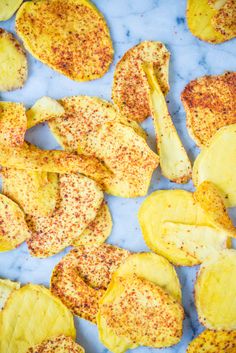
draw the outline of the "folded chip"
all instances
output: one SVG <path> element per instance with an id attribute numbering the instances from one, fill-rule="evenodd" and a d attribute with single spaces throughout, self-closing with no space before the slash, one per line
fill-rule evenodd
<path id="1" fill-rule="evenodd" d="M 187 353 L 236 353 L 236 331 L 221 331 L 205 330 L 188 345 Z"/>
<path id="2" fill-rule="evenodd" d="M 1 28 L 0 29 L 0 45 L 1 49 L 0 54 L 0 73 L 1 71 L 0 79 L 0 91 L 9 91 L 21 88 L 24 84 L 27 78 L 28 72 L 28 68 L 26 55 L 21 45 L 15 37 L 10 33 Z M 4 6 L 1 0 L 0 5 L 0 21 L 2 16 L 1 11 L 1 7 Z M 7 1 L 3 0 L 4 4 Z M 16 3 L 20 3 L 17 0 Z M 10 1 L 11 3 L 14 1 Z"/>
<path id="3" fill-rule="evenodd" d="M 126 250 L 107 244 L 103 244 L 99 246 L 81 246 L 69 252 L 58 264 L 54 269 L 51 279 L 51 290 L 54 295 L 58 296 L 67 307 L 76 315 L 95 323 L 98 306 L 98 301 L 104 293 L 111 279 L 112 274 L 124 260 L 131 254 Z"/>
<path id="4" fill-rule="evenodd" d="M 20 283 L 11 281 L 7 279 L 0 279 L 0 310 L 3 309 L 4 306 L 11 293 L 15 290 L 19 289 L 20 287 Z"/>
<path id="5" fill-rule="evenodd" d="M 103 194 L 100 188 L 93 180 L 81 175 L 73 174 L 64 174 L 59 176 L 59 193 L 55 211 L 49 216 L 27 216 L 27 223 L 32 234 L 28 242 L 29 251 L 34 256 L 42 258 L 54 255 L 73 243 L 79 236 L 95 218 L 103 200 Z"/>
<path id="6" fill-rule="evenodd" d="M 17 33 L 23 41 L 24 45 L 31 54 L 44 63 L 55 70 L 76 81 L 86 81 L 96 79 L 102 77 L 108 70 L 113 58 L 113 51 L 111 37 L 105 19 L 92 2 L 81 0 L 44 0 L 39 2 L 30 1 L 23 4 L 17 13 L 16 20 L 16 29 Z"/>
<path id="7" fill-rule="evenodd" d="M 1 194 L 0 195 L 0 251 L 7 251 L 15 248 L 29 238 L 31 234 L 28 229 L 25 219 L 25 215 L 17 204 L 7 197 Z"/>
<path id="8" fill-rule="evenodd" d="M 43 342 L 38 345 L 28 349 L 27 353 L 84 353 L 84 349 L 78 344 L 73 341 L 71 337 L 66 337 L 68 336 L 61 335 Z"/>
<path id="9" fill-rule="evenodd" d="M 73 317 L 69 310 L 62 304 L 60 300 L 52 295 L 49 290 L 44 287 L 31 284 L 29 284 L 21 288 L 12 292 L 0 314 L 0 352 L 3 353 L 9 352 L 14 353 L 25 353 L 30 348 L 52 337 L 63 335 L 71 337 L 75 339 L 76 334 Z"/>
<path id="10" fill-rule="evenodd" d="M 212 19 L 212 25 L 215 29 L 218 32 L 227 37 L 227 39 L 231 39 L 235 37 L 236 37 L 236 4 L 235 0 L 227 0 L 219 1 L 215 0 L 215 8 L 216 6 L 218 10 L 217 12 Z M 223 3 L 222 4 L 219 8 L 218 5 L 219 3 Z"/>
<path id="11" fill-rule="evenodd" d="M 236 123 L 236 72 L 226 72 L 226 74 L 214 76 L 204 76 L 196 79 L 187 84 L 187 85 L 182 93 L 181 97 L 187 116 L 187 125 L 190 135 L 199 146 L 208 146 L 211 138 L 217 131 L 219 129 L 224 126 Z"/>
<path id="12" fill-rule="evenodd" d="M 221 128 L 217 132 L 211 139 L 208 146 L 201 151 L 194 163 L 193 170 L 193 181 L 195 186 L 200 185 L 204 181 L 211 181 L 220 191 L 224 197 L 226 206 L 228 207 L 232 207 L 236 206 L 236 124 L 232 124 Z"/>
<path id="13" fill-rule="evenodd" d="M 138 121 L 142 121 L 150 115 L 150 109 L 146 87 L 147 83 L 145 76 L 142 73 L 141 65 L 145 62 L 153 63 L 155 74 L 162 90 L 165 95 L 169 91 L 168 77 L 169 61 L 170 55 L 163 43 L 152 41 L 144 41 L 128 50 L 117 64 L 114 76 L 112 92 L 112 98 L 114 102 L 119 108 L 121 112 L 128 118 Z"/>
<path id="14" fill-rule="evenodd" d="M 23 1 L 24 0 L 1 0 L 0 5 L 0 21 L 5 21 L 11 18 L 15 12 L 19 7 Z"/>

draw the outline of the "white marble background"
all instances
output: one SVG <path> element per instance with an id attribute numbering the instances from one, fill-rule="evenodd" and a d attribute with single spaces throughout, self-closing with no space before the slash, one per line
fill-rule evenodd
<path id="1" fill-rule="evenodd" d="M 116 63 L 126 50 L 143 40 L 155 40 L 164 42 L 171 53 L 170 76 L 170 83 L 171 89 L 168 98 L 170 112 L 192 160 L 196 157 L 198 150 L 188 135 L 185 125 L 185 114 L 180 99 L 180 94 L 186 84 L 192 79 L 205 74 L 220 74 L 228 70 L 235 70 L 236 41 L 234 40 L 215 46 L 202 42 L 191 35 L 186 25 L 185 12 L 186 0 L 93 0 L 99 9 L 104 13 L 110 27 L 115 49 L 115 59 L 108 73 L 101 79 L 93 82 L 83 83 L 74 82 L 53 71 L 29 55 L 29 78 L 24 88 L 13 92 L 0 94 L 0 100 L 19 101 L 29 106 L 37 99 L 44 95 L 48 95 L 54 98 L 60 98 L 66 96 L 84 94 L 110 99 L 112 78 L 114 69 Z M 44 260 L 33 258 L 29 255 L 26 245 L 24 244 L 16 250 L 0 254 L 0 277 L 5 277 L 25 283 L 30 282 L 42 284 L 48 286 L 51 272 L 64 253 Z M 134 251 L 142 251 L 147 250 L 143 240 L 137 220 L 137 212 L 142 199 L 124 199 L 112 197 L 107 197 L 112 213 L 114 225 L 109 242 Z M 170 353 L 184 353 L 189 341 L 203 329 L 198 322 L 193 299 L 193 284 L 195 279 L 197 268 L 182 268 L 177 269 L 181 281 L 183 293 L 183 300 L 186 316 L 184 324 L 184 332 L 182 341 L 177 346 L 167 349 L 160 350 L 140 347 L 137 351 L 141 353 L 155 352 Z M 83 320 L 76 319 L 78 330 L 78 340 L 85 348 L 87 353 L 102 353 L 107 351 L 98 340 L 97 330 L 95 326 Z M 28 140 L 44 148 L 52 148 L 59 147 L 51 135 L 46 125 L 31 129 L 27 134 Z M 182 186 L 173 184 L 161 177 L 159 171 L 154 176 L 149 192 L 157 189 L 182 187 L 188 190 L 192 189 L 192 183 Z M 149 139 L 151 146 L 155 146 L 155 140 L 150 119 L 143 124 L 149 133 Z M 9 21 L 0 23 L 0 26 L 14 33 L 14 18 Z"/>

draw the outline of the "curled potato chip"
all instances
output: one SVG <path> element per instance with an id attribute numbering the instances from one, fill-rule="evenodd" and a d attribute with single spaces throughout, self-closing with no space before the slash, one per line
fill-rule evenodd
<path id="1" fill-rule="evenodd" d="M 196 202 L 192 193 L 182 190 L 161 190 L 153 193 L 144 201 L 139 211 L 138 217 L 144 239 L 148 246 L 155 252 L 163 256 L 176 265 L 187 266 L 193 266 L 203 262 L 207 256 L 211 255 L 228 246 L 228 230 L 219 225 L 212 216 L 213 209 L 209 213 Z M 222 207 L 222 214 L 226 210 Z"/>
<path id="2" fill-rule="evenodd" d="M 16 16 L 16 31 L 23 41 L 28 51 L 38 59 L 50 67 L 76 81 L 86 81 L 96 79 L 102 77 L 108 70 L 113 58 L 113 51 L 110 33 L 104 18 L 92 2 L 81 0 L 45 0 L 38 2 L 27 2 L 22 5 Z"/>
<path id="3" fill-rule="evenodd" d="M 221 128 L 212 138 L 209 143 L 209 146 L 201 151 L 194 163 L 193 170 L 193 180 L 195 187 L 206 181 L 210 181 L 217 187 L 224 197 L 226 207 L 232 207 L 236 206 L 236 124 L 232 124 Z"/>
<path id="4" fill-rule="evenodd" d="M 236 331 L 221 331 L 205 330 L 188 345 L 187 353 L 236 353 Z"/>
<path id="5" fill-rule="evenodd" d="M 236 251 L 231 249 L 222 251 L 206 260 L 201 267 L 195 285 L 195 298 L 198 315 L 200 322 L 206 327 L 210 329 L 223 330 L 236 330 L 236 304 L 235 300 L 236 292 L 236 285 L 235 281 L 236 271 Z"/>
<path id="6" fill-rule="evenodd" d="M 62 116 L 64 113 L 64 109 L 60 104 L 60 103 L 50 97 L 44 96 L 35 102 L 35 104 L 26 112 L 27 118 L 27 127 L 28 129 L 42 122 Z"/>
<path id="7" fill-rule="evenodd" d="M 24 0 L 1 0 L 0 5 L 0 21 L 5 21 L 11 18 L 16 11 L 20 6 L 23 1 Z"/>
<path id="8" fill-rule="evenodd" d="M 96 183 L 92 180 L 84 176 L 73 174 L 65 174 L 59 176 L 59 194 L 56 207 L 52 215 L 44 217 L 27 215 L 27 222 L 32 234 L 28 242 L 29 251 L 34 256 L 42 258 L 54 255 L 73 243 L 86 228 L 92 220 L 94 220 L 103 200 L 103 193 Z"/>
<path id="9" fill-rule="evenodd" d="M 67 337 L 67 336 L 62 335 L 51 339 L 44 341 L 38 345 L 28 349 L 27 353 L 79 353 L 84 353 L 84 349 L 78 344 L 73 341 L 71 337 Z"/>
<path id="10" fill-rule="evenodd" d="M 212 25 L 215 29 L 218 32 L 227 37 L 227 39 L 231 39 L 235 37 L 236 35 L 236 4 L 235 0 L 222 0 L 222 4 L 212 19 Z"/>
<path id="11" fill-rule="evenodd" d="M 20 288 L 20 283 L 11 281 L 7 279 L 0 279 L 0 310 L 3 308 L 8 298 L 13 291 Z"/>
<path id="12" fill-rule="evenodd" d="M 142 121 L 150 115 L 150 109 L 146 86 L 147 86 L 147 82 L 141 71 L 141 65 L 145 62 L 153 63 L 155 74 L 162 90 L 165 95 L 169 91 L 168 77 L 169 61 L 170 55 L 163 43 L 151 41 L 145 41 L 128 50 L 117 64 L 114 76 L 112 91 L 112 98 L 114 102 L 119 108 L 122 113 L 128 118 L 138 121 Z"/>
<path id="13" fill-rule="evenodd" d="M 1 194 L 0 195 L 0 251 L 7 251 L 15 248 L 31 236 L 26 223 L 24 214 L 18 205 L 7 197 Z"/>
<path id="14" fill-rule="evenodd" d="M 202 147 L 208 145 L 211 138 L 217 131 L 219 129 L 224 126 L 236 123 L 236 117 L 235 113 L 236 109 L 236 73 L 232 72 L 228 72 L 222 75 L 212 76 L 204 76 L 190 82 L 187 85 L 182 93 L 181 97 L 187 116 L 187 125 L 190 135 L 198 145 Z"/>
<path id="15" fill-rule="evenodd" d="M 80 246 L 69 253 L 64 257 L 54 269 L 51 279 L 51 290 L 53 294 L 59 297 L 62 301 L 74 314 L 84 318 L 95 323 L 98 306 L 98 301 L 104 293 L 111 279 L 112 274 L 124 260 L 131 254 L 126 250 L 107 244 L 103 244 L 99 246 Z"/>
<path id="16" fill-rule="evenodd" d="M 99 245 L 105 242 L 105 241 L 109 236 L 111 232 L 112 228 L 112 220 L 109 208 L 107 204 L 106 204 L 104 200 L 95 218 L 88 226 L 80 236 L 73 242 L 73 246 L 88 245 Z"/>
<path id="17" fill-rule="evenodd" d="M 26 130 L 27 119 L 26 117 L 25 108 L 23 104 L 10 102 L 0 102 L 0 144 L 8 145 L 13 147 L 23 145 L 24 141 L 24 137 Z"/>
<path id="18" fill-rule="evenodd" d="M 13 291 L 0 314 L 0 352 L 3 353 L 9 352 L 14 353 L 25 353 L 29 348 L 34 346 L 49 338 L 61 335 L 63 334 L 70 337 L 75 338 L 76 334 L 73 317 L 69 310 L 62 304 L 60 300 L 52 295 L 49 290 L 41 286 L 30 284 L 17 290 Z"/>

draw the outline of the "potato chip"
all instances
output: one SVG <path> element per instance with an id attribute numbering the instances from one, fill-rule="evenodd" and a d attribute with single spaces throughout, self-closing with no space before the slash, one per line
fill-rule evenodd
<path id="1" fill-rule="evenodd" d="M 218 11 L 212 19 L 212 25 L 215 29 L 218 32 L 227 37 L 227 39 L 231 39 L 235 37 L 236 37 L 236 4 L 235 0 L 224 0 L 222 5 L 219 9 Z"/>
<path id="2" fill-rule="evenodd" d="M 73 242 L 73 246 L 88 245 L 99 245 L 105 242 L 105 241 L 109 236 L 111 232 L 112 228 L 112 220 L 109 208 L 105 202 L 104 200 L 97 214 L 95 219 L 91 222 L 81 235 Z"/>
<path id="3" fill-rule="evenodd" d="M 205 330 L 188 345 L 187 353 L 236 353 L 236 331 L 219 331 Z"/>
<path id="4" fill-rule="evenodd" d="M 235 299 L 236 293 L 236 285 L 235 281 L 236 271 L 236 250 L 231 250 L 222 251 L 212 256 L 206 261 L 203 264 L 200 269 L 195 286 L 195 298 L 199 321 L 206 327 L 210 329 L 223 330 L 236 330 L 236 303 Z"/>
<path id="5" fill-rule="evenodd" d="M 120 123 L 107 123 L 102 125 L 87 136 L 87 140 L 83 146 L 82 144 L 78 147 L 86 154 L 96 157 L 104 162 L 107 167 L 112 171 L 113 175 L 110 177 L 104 178 L 103 183 L 105 191 L 110 194 L 123 197 L 134 197 L 143 196 L 147 194 L 153 172 L 158 164 L 158 157 L 149 147 L 143 138 L 138 135 L 129 127 Z"/>
<path id="6" fill-rule="evenodd" d="M 209 143 L 209 146 L 201 151 L 194 163 L 193 170 L 193 182 L 196 187 L 206 180 L 212 182 L 217 187 L 224 197 L 225 201 L 226 207 L 232 207 L 236 206 L 236 123 L 222 128 L 212 137 Z"/>
<path id="7" fill-rule="evenodd" d="M 13 291 L 20 288 L 20 283 L 11 281 L 7 279 L 0 279 L 0 310 L 3 308 L 8 298 Z"/>
<path id="8" fill-rule="evenodd" d="M 164 256 L 175 265 L 188 266 L 194 266 L 204 261 L 206 257 L 217 252 L 222 249 L 226 248 L 228 244 L 228 229 L 220 228 L 213 218 L 211 214 L 210 215 L 196 202 L 192 193 L 182 190 L 159 190 L 150 195 L 143 203 L 139 211 L 138 217 L 144 239 L 149 248 L 158 254 Z"/>
<path id="9" fill-rule="evenodd" d="M 192 81 L 187 85 L 182 93 L 181 97 L 187 116 L 187 125 L 190 135 L 198 145 L 202 147 L 208 145 L 211 138 L 217 131 L 219 129 L 224 126 L 236 123 L 236 117 L 235 113 L 236 109 L 236 73 L 232 72 L 228 72 L 222 75 L 212 76 L 204 76 Z"/>
<path id="10" fill-rule="evenodd" d="M 0 194 L 0 251 L 7 251 L 15 248 L 31 236 L 27 226 L 25 219 L 25 215 L 17 204 L 4 195 Z"/>
<path id="11" fill-rule="evenodd" d="M 61 117 L 64 113 L 64 108 L 55 100 L 49 97 L 45 96 L 44 96 L 35 102 L 35 104 L 26 112 L 27 118 L 27 127 L 28 129 L 42 122 L 46 121 L 50 119 L 54 119 L 58 117 Z"/>
<path id="12" fill-rule="evenodd" d="M 74 174 L 65 174 L 59 176 L 59 193 L 60 193 L 56 207 L 52 215 L 44 217 L 42 216 L 27 216 L 27 222 L 32 234 L 31 238 L 27 241 L 30 253 L 34 256 L 42 258 L 54 255 L 73 243 L 79 236 L 95 218 L 103 200 L 103 194 L 101 190 L 93 180 L 83 176 Z"/>
<path id="13" fill-rule="evenodd" d="M 79 246 L 78 248 L 71 251 L 64 257 L 54 269 L 51 279 L 51 290 L 53 294 L 59 297 L 62 301 L 74 314 L 91 321 L 95 323 L 98 306 L 98 301 L 104 293 L 111 279 L 112 274 L 124 260 L 131 254 L 126 250 L 107 244 L 103 244 L 100 246 Z"/>
<path id="14" fill-rule="evenodd" d="M 13 292 L 8 299 L 4 308 L 0 313 L 0 352 L 3 353 L 9 352 L 14 353 L 25 353 L 29 348 L 34 346 L 49 338 L 61 335 L 63 334 L 70 337 L 75 338 L 76 334 L 73 317 L 69 310 L 62 304 L 60 300 L 52 295 L 49 290 L 41 286 L 29 284 Z"/>
<path id="15" fill-rule="evenodd" d="M 157 137 L 157 146 L 160 157 L 160 163 L 162 174 L 167 178 L 177 183 L 186 183 L 191 177 L 191 164 L 183 145 L 180 139 L 173 123 L 163 94 L 156 78 L 153 65 L 148 64 L 144 64 L 143 69 L 148 82 L 148 94 L 151 113 L 154 121 L 154 125 Z"/>
<path id="16" fill-rule="evenodd" d="M 147 280 L 140 278 L 135 275 L 131 275 L 123 277 L 117 277 L 113 278 L 106 292 L 99 303 L 99 312 L 97 316 L 99 331 L 99 335 L 102 342 L 108 349 L 115 353 L 121 353 L 130 348 L 134 348 L 140 345 L 151 347 L 167 347 L 175 344 L 180 341 L 182 334 L 182 324 L 184 313 L 181 305 L 177 302 L 167 293 L 162 288 Z M 106 327 L 114 334 L 111 335 L 107 332 Z"/>
<path id="17" fill-rule="evenodd" d="M 19 7 L 23 1 L 24 0 L 1 0 L 0 5 L 0 21 L 5 21 L 11 18 L 16 11 Z"/>
<path id="18" fill-rule="evenodd" d="M 28 349 L 27 353 L 84 353 L 84 349 L 78 344 L 73 341 L 71 337 L 67 337 L 63 335 L 62 335 L 43 342 L 40 344 L 29 349 Z"/>
<path id="19" fill-rule="evenodd" d="M 108 70 L 113 58 L 113 51 L 110 33 L 104 18 L 92 2 L 81 0 L 44 0 L 39 2 L 31 1 L 23 4 L 17 14 L 16 19 L 16 31 L 23 41 L 25 46 L 29 52 L 39 60 L 55 70 L 76 81 L 86 81 L 96 79 L 102 77 Z"/>
<path id="20" fill-rule="evenodd" d="M 119 108 L 122 113 L 128 118 L 138 121 L 142 121 L 150 115 L 150 109 L 146 87 L 147 83 L 146 79 L 142 73 L 141 65 L 145 62 L 153 63 L 155 74 L 162 90 L 166 95 L 169 89 L 168 79 L 169 61 L 170 55 L 163 43 L 152 41 L 144 41 L 128 50 L 117 64 L 114 76 L 112 92 L 112 98 L 114 102 Z"/>
<path id="21" fill-rule="evenodd" d="M 58 183 L 58 176 L 56 173 L 38 172 L 23 170 L 7 168 L 2 168 L 1 172 L 1 176 L 3 180 L 3 184 L 2 191 L 4 195 L 5 195 L 14 201 L 23 209 L 24 213 L 31 215 L 38 216 L 47 216 L 51 215 L 55 208 L 58 194 L 59 190 Z"/>

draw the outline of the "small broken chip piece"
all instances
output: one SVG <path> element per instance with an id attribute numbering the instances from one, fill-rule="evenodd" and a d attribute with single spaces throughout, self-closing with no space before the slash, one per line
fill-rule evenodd
<path id="1" fill-rule="evenodd" d="M 1 28 L 0 29 L 0 74 L 0 91 L 9 91 L 21 88 L 24 84 L 27 78 L 28 72 L 28 68 L 26 55 L 21 45 L 14 36 L 10 33 Z M 2 0 L 1 0 L 0 5 L 0 12 L 1 10 Z M 1 18 L 1 12 L 0 15 Z"/>
<path id="2" fill-rule="evenodd" d="M 118 267 L 130 254 L 128 251 L 108 244 L 103 244 L 99 246 L 81 246 L 69 252 L 58 264 L 54 269 L 51 279 L 51 285 L 50 287 L 53 294 L 59 297 L 66 306 L 76 315 L 95 323 L 98 306 L 98 302 L 110 282 L 112 274 Z"/>
<path id="3" fill-rule="evenodd" d="M 128 118 L 140 122 L 147 118 L 150 114 L 150 109 L 146 87 L 147 83 L 146 80 L 141 71 L 141 65 L 145 62 L 153 63 L 154 71 L 163 93 L 166 95 L 169 89 L 168 79 L 169 61 L 170 55 L 163 43 L 152 41 L 144 41 L 128 50 L 117 64 L 115 71 L 112 90 L 112 98 L 114 102 L 118 107 L 122 114 Z"/>
<path id="4" fill-rule="evenodd" d="M 84 349 L 78 344 L 70 337 L 62 335 L 61 335 L 54 338 L 44 341 L 36 346 L 29 348 L 27 352 L 25 353 L 84 353 Z"/>
<path id="5" fill-rule="evenodd" d="M 58 72 L 76 81 L 86 81 L 96 79 L 102 77 L 108 70 L 113 58 L 113 49 L 110 34 L 105 19 L 92 2 L 81 0 L 43 0 L 39 2 L 35 1 L 25 2 L 21 7 L 17 13 L 16 20 L 16 29 L 17 33 L 23 41 L 24 45 L 29 52 L 39 60 Z"/>
<path id="6" fill-rule="evenodd" d="M 190 134 L 194 141 L 201 147 L 208 146 L 210 140 L 217 130 L 224 126 L 236 123 L 236 72 L 226 72 L 225 74 L 213 76 L 204 76 L 191 81 L 185 88 L 181 95 L 181 99 L 185 108 L 187 117 L 187 126 Z"/>
<path id="7" fill-rule="evenodd" d="M 17 204 L 7 197 L 1 194 L 0 195 L 0 251 L 7 251 L 15 248 L 29 238 L 31 234 L 28 229 L 27 224 L 25 220 L 25 216 L 23 212 Z"/>
<path id="8" fill-rule="evenodd" d="M 49 290 L 42 286 L 29 284 L 12 292 L 1 312 L 0 329 L 0 353 L 4 353 L 8 352 L 15 353 L 25 353 L 30 348 L 52 337 L 63 335 L 71 337 L 75 339 L 76 333 L 73 316 L 70 312 L 62 303 L 59 299 L 53 296 Z"/>
<path id="9" fill-rule="evenodd" d="M 2 310 L 8 298 L 13 291 L 19 289 L 20 287 L 20 283 L 11 281 L 7 279 L 0 279 L 0 311 Z"/>
<path id="10" fill-rule="evenodd" d="M 218 32 L 227 37 L 227 40 L 231 39 L 235 37 L 236 37 L 236 4 L 235 0 L 222 0 L 222 4 L 215 15 L 213 16 L 212 21 L 212 25 L 215 29 Z M 217 4 L 217 0 L 215 0 L 215 7 Z"/>
<path id="11" fill-rule="evenodd" d="M 11 18 L 16 11 L 20 6 L 23 1 L 24 0 L 1 0 L 0 3 L 0 21 L 5 21 Z"/>
<path id="12" fill-rule="evenodd" d="M 103 200 L 103 193 L 98 185 L 93 180 L 81 175 L 73 174 L 63 174 L 59 176 L 59 193 L 57 203 L 54 212 L 49 216 L 35 216 L 27 215 L 26 220 L 32 234 L 30 238 L 27 242 L 31 255 L 42 258 L 54 255 L 73 243 L 79 236 L 95 218 Z"/>

